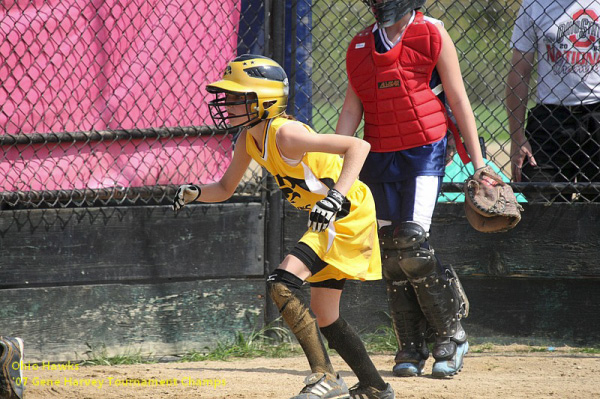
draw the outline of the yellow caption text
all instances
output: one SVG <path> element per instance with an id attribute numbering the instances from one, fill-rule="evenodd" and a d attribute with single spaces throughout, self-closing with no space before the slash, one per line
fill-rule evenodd
<path id="1" fill-rule="evenodd" d="M 43 370 L 63 371 L 72 370 L 79 370 L 79 364 L 72 364 L 70 361 L 65 364 L 55 364 L 47 362 L 43 362 L 42 364 L 23 364 L 21 369 L 26 370 L 34 371 Z M 21 367 L 21 363 L 17 361 L 11 364 L 12 370 L 19 370 Z"/>
<path id="2" fill-rule="evenodd" d="M 103 378 L 73 378 L 67 377 L 56 379 L 45 379 L 37 377 L 23 377 L 22 380 L 18 377 L 16 383 L 25 386 L 30 385 L 38 387 L 43 386 L 87 387 L 94 387 L 101 389 L 108 386 L 113 387 L 141 387 L 145 386 L 150 387 L 180 386 L 197 387 L 209 387 L 215 389 L 226 386 L 226 380 L 222 379 L 207 379 L 186 377 L 179 379 L 127 379 L 111 377 Z"/>

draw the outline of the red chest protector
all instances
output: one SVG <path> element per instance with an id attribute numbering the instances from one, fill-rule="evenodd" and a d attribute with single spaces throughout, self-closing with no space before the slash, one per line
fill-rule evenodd
<path id="1" fill-rule="evenodd" d="M 446 135 L 448 126 L 445 106 L 428 86 L 442 47 L 442 38 L 437 28 L 431 23 L 424 21 L 422 12 L 416 12 L 414 22 L 407 27 L 400 42 L 385 54 L 376 53 L 372 25 L 361 32 L 351 41 L 347 54 L 346 65 L 350 83 L 363 104 L 365 125 L 363 138 L 370 143 L 372 152 L 391 152 L 429 144 L 440 140 Z"/>

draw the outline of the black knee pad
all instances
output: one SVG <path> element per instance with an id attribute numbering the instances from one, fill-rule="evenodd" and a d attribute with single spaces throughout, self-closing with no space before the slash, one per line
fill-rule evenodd
<path id="1" fill-rule="evenodd" d="M 281 269 L 275 269 L 267 278 L 266 282 L 268 290 L 276 283 L 282 283 L 287 286 L 291 290 L 297 290 L 301 289 L 302 285 L 305 284 L 303 280 L 291 273 L 285 270 Z"/>
<path id="2" fill-rule="evenodd" d="M 380 240 L 381 248 L 386 249 L 415 249 L 420 247 L 420 244 L 428 239 L 429 235 L 421 226 L 418 222 L 407 221 L 405 222 L 395 223 L 391 225 L 381 227 L 378 231 L 378 233 Z"/>
<path id="3" fill-rule="evenodd" d="M 389 281 L 400 281 L 408 279 L 410 280 L 420 278 L 430 274 L 434 271 L 437 266 L 437 261 L 434 255 L 434 251 L 430 247 L 428 243 L 429 234 L 417 222 L 403 222 L 392 226 L 386 226 L 380 229 L 381 245 L 383 254 L 382 265 L 384 277 Z"/>
<path id="4" fill-rule="evenodd" d="M 402 251 L 398 261 L 400 266 L 411 282 L 416 279 L 419 279 L 428 276 L 432 274 L 436 274 L 438 266 L 436 258 L 432 250 L 425 249 L 421 248 L 422 249 L 414 250 Z"/>
<path id="5" fill-rule="evenodd" d="M 293 296 L 297 297 L 302 304 L 300 290 L 303 284 L 303 280 L 283 269 L 277 269 L 270 275 L 269 275 L 266 281 L 267 290 L 270 296 L 278 308 L 280 312 L 284 309 L 291 298 Z"/>

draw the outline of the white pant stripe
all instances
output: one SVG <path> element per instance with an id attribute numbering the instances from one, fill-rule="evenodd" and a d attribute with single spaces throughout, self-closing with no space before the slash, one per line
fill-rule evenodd
<path id="1" fill-rule="evenodd" d="M 413 216 L 413 220 L 421 225 L 425 231 L 429 231 L 433 212 L 436 204 L 439 181 L 439 176 L 419 176 L 416 178 L 415 189 L 414 207 Z"/>

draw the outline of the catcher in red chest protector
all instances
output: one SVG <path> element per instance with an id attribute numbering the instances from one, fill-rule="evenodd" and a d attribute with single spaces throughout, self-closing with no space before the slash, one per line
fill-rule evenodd
<path id="1" fill-rule="evenodd" d="M 455 117 L 467 150 L 476 169 L 484 167 L 474 116 L 465 89 L 454 44 L 440 21 L 424 16 L 419 10 L 425 0 L 364 0 L 375 15 L 376 23 L 367 27 L 352 39 L 348 49 L 346 63 L 349 83 L 344 103 L 336 129 L 336 134 L 353 136 L 364 117 L 364 139 L 372 145 L 359 178 L 370 187 L 375 199 L 383 257 L 383 273 L 387 283 L 388 303 L 398 343 L 393 373 L 397 376 L 417 376 L 422 374 L 429 355 L 425 337 L 434 334 L 432 376 L 438 378 L 450 377 L 461 370 L 468 347 L 467 336 L 459 320 L 468 315 L 468 302 L 457 277 L 451 267 L 441 265 L 428 241 L 431 219 L 444 175 L 448 122 L 445 105 L 449 106 Z M 464 162 L 470 161 L 456 131 L 457 148 Z"/>

